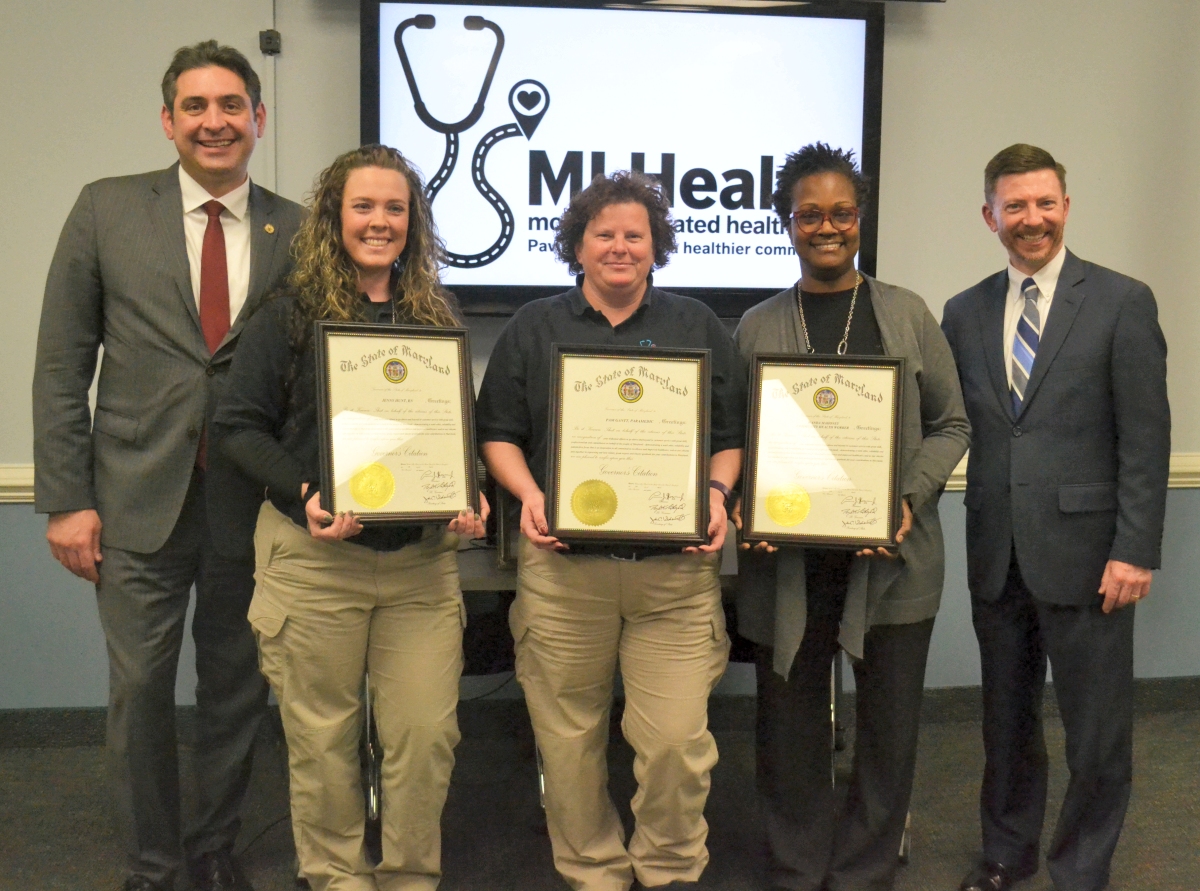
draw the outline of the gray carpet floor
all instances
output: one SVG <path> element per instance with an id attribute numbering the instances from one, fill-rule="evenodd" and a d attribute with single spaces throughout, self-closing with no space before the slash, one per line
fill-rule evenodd
<path id="1" fill-rule="evenodd" d="M 84 721 L 88 727 L 47 737 L 28 731 L 29 714 L 0 716 L 0 889 L 85 891 L 119 889 L 124 868 L 111 822 L 95 715 Z M 538 804 L 532 746 L 521 701 L 464 703 L 461 714 L 464 735 L 444 817 L 444 891 L 561 891 L 567 887 L 554 872 Z M 1200 887 L 1200 769 L 1197 765 L 1197 743 L 1200 738 L 1200 687 L 1194 682 L 1174 687 L 1164 703 L 1143 702 L 1135 725 L 1135 794 L 1114 864 L 1113 891 L 1179 891 Z M 953 890 L 975 856 L 978 845 L 977 794 L 982 765 L 976 690 L 927 702 L 912 807 L 912 853 L 897 882 L 899 891 Z M 703 886 L 719 891 L 749 891 L 760 888 L 761 844 L 753 791 L 752 700 L 714 702 L 713 725 L 720 751 L 708 807 L 711 861 Z M 292 891 L 292 853 L 282 749 L 268 730 L 261 739 L 238 852 L 257 891 Z M 626 808 L 634 788 L 630 771 L 632 753 L 617 734 L 610 749 L 613 797 Z M 1055 814 L 1065 783 L 1062 731 L 1048 702 L 1052 781 L 1049 814 Z M 1020 889 L 1043 891 L 1052 887 L 1043 870 Z M 836 759 L 840 770 L 848 770 L 853 733 Z M 49 713 L 38 718 L 52 727 L 62 719 Z M 189 749 L 183 745 L 183 772 L 190 770 Z"/>

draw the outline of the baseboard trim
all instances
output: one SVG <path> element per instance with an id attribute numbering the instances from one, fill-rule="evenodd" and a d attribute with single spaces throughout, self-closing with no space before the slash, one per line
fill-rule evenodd
<path id="1" fill-rule="evenodd" d="M 1168 489 L 1189 489 L 1200 488 L 1200 452 L 1180 452 L 1171 454 L 1168 484 Z M 961 461 L 950 476 L 945 490 L 955 492 L 964 491 L 966 487 L 966 475 L 969 453 Z"/>
<path id="2" fill-rule="evenodd" d="M 0 464 L 0 504 L 7 503 L 33 503 L 34 465 L 30 464 Z"/>
<path id="3" fill-rule="evenodd" d="M 0 464 L 0 504 L 10 503 L 14 504 L 33 503 L 34 466 L 30 464 Z M 1190 453 L 1182 452 L 1171 455 L 1168 487 L 1172 489 L 1187 489 L 1200 488 L 1200 452 Z M 946 486 L 947 491 L 957 492 L 965 490 L 967 457 L 964 457 L 952 474 Z"/>

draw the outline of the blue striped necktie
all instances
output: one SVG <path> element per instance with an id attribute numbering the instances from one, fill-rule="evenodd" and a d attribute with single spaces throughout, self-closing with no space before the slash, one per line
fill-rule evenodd
<path id="1" fill-rule="evenodd" d="M 1012 376 L 1012 387 L 1011 396 L 1014 415 L 1020 412 L 1040 340 L 1041 322 L 1037 303 L 1040 293 L 1038 287 L 1031 276 L 1024 280 L 1021 289 L 1023 301 L 1022 315 L 1018 321 L 1013 343 L 1011 372 Z"/>

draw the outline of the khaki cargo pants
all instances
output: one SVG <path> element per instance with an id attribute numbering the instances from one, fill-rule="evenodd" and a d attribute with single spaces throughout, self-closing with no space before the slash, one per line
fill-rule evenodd
<path id="1" fill-rule="evenodd" d="M 261 667 L 278 699 L 289 750 L 292 820 L 302 871 L 315 891 L 432 891 L 440 880 L 440 820 L 459 739 L 456 710 L 462 662 L 462 631 L 465 619 L 455 556 L 457 536 L 430 528 L 421 541 L 394 552 L 379 552 L 346 542 L 319 542 L 266 502 L 256 528 L 256 589 L 248 615 L 258 640 Z M 363 851 L 364 803 L 360 782 L 359 741 L 363 721 L 361 697 L 364 672 L 370 670 L 376 722 L 382 748 L 382 862 L 372 869 Z"/>
<path id="2" fill-rule="evenodd" d="M 707 697 L 725 670 L 729 652 L 718 575 L 719 555 L 667 555 L 631 562 L 600 556 L 571 556 L 538 550 L 521 538 L 517 595 L 509 617 L 515 641 L 517 677 L 523 688 L 545 770 L 547 819 L 556 868 L 576 891 L 627 891 L 634 877 L 646 886 L 697 880 L 707 864 L 705 804 L 717 755 L 715 740 L 707 728 Z M 609 791 L 606 755 L 615 670 L 619 661 L 626 701 L 621 730 L 635 751 L 634 771 L 639 788 L 631 803 L 636 825 L 628 845 Z"/>

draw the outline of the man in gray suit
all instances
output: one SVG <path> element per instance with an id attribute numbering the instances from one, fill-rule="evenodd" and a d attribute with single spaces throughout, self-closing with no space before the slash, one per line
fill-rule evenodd
<path id="1" fill-rule="evenodd" d="M 266 122 L 259 78 L 239 51 L 208 41 L 178 50 L 163 80 L 162 126 L 178 151 L 179 163 L 164 171 L 97 181 L 84 188 L 64 227 L 49 272 L 41 318 L 33 389 L 36 511 L 50 514 L 47 536 L 53 556 L 72 572 L 94 584 L 111 667 L 106 748 L 130 865 L 126 891 L 169 890 L 184 859 L 200 891 L 250 888 L 231 856 L 257 728 L 265 707 L 266 686 L 257 669 L 255 642 L 245 617 L 253 587 L 252 533 L 261 494 L 222 459 L 205 434 L 245 321 L 289 269 L 289 245 L 303 214 L 297 205 L 248 182 L 247 163 Z M 194 825 L 181 832 L 174 702 L 175 675 L 192 584 L 197 590 L 193 626 L 198 680 L 195 761 L 197 797 Z M 94 416 L 87 396 L 103 346 Z"/>
<path id="2" fill-rule="evenodd" d="M 1170 449 L 1170 417 L 1166 385 L 1166 348 L 1153 295 L 1147 285 L 1074 256 L 1062 244 L 1070 204 L 1063 169 L 1047 151 L 1016 144 L 998 153 L 986 167 L 984 219 L 1008 251 L 1010 266 L 951 299 L 944 309 L 943 327 L 957 363 L 972 434 L 966 492 L 968 577 L 983 674 L 985 770 L 981 792 L 983 860 L 959 886 L 970 891 L 1002 891 L 1036 871 L 1046 802 L 1047 758 L 1042 725 L 1042 697 L 1048 657 L 1064 726 L 1070 782 L 1046 858 L 1050 875 L 1059 891 L 1097 891 L 1105 887 L 1131 791 L 1134 604 L 1150 595 L 1151 570 L 1159 566 Z"/>

